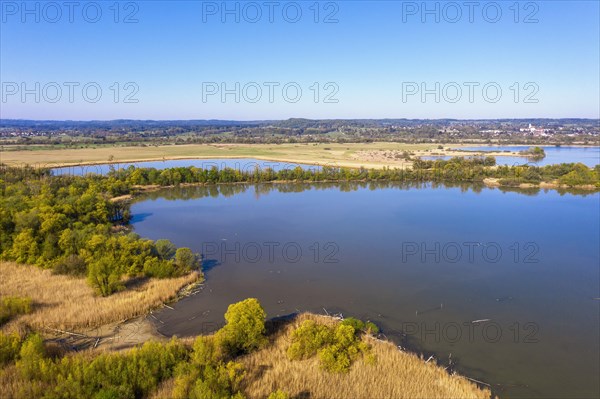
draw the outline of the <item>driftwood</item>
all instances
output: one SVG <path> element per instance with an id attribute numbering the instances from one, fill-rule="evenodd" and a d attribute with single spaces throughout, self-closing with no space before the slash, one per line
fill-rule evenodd
<path id="1" fill-rule="evenodd" d="M 467 377 L 462 376 L 465 378 L 469 380 L 486 386 L 491 387 L 491 385 L 481 381 Z"/>
<path id="2" fill-rule="evenodd" d="M 77 336 L 79 337 L 90 338 L 86 335 L 77 333 L 61 330 L 48 327 L 45 328 L 49 330 L 50 330 L 64 334 L 72 335 L 73 336 Z"/>

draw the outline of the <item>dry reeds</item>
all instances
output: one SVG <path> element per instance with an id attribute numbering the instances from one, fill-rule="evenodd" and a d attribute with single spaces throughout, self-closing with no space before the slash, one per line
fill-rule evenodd
<path id="1" fill-rule="evenodd" d="M 195 272 L 178 278 L 166 279 L 151 279 L 140 282 L 138 286 L 114 294 L 108 297 L 98 297 L 84 279 L 52 274 L 49 270 L 44 270 L 34 266 L 20 265 L 10 262 L 0 262 L 0 296 L 16 296 L 32 298 L 32 313 L 13 318 L 3 329 L 13 329 L 19 326 L 27 325 L 37 330 L 48 328 L 64 330 L 73 330 L 91 328 L 140 316 L 174 298 L 181 288 L 198 280 L 200 276 Z"/>
<path id="2" fill-rule="evenodd" d="M 361 360 L 354 363 L 348 374 L 334 374 L 323 371 L 320 367 L 317 357 L 300 361 L 289 361 L 286 351 L 291 341 L 290 334 L 302 321 L 311 318 L 321 323 L 330 323 L 332 319 L 313 315 L 301 315 L 297 320 L 282 329 L 269 346 L 242 359 L 247 371 L 245 392 L 249 398 L 265 398 L 272 392 L 280 388 L 291 397 L 330 398 L 363 398 L 367 399 L 382 398 L 425 398 L 429 399 L 468 398 L 490 398 L 491 392 L 486 389 L 481 389 L 463 377 L 448 374 L 443 368 L 433 363 L 426 363 L 416 355 L 400 351 L 391 343 L 381 341 L 368 337 L 363 338 L 371 345 L 377 360 L 375 365 L 370 365 Z"/>

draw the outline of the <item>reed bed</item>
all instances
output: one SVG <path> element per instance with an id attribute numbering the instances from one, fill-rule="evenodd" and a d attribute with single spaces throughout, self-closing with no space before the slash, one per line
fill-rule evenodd
<path id="1" fill-rule="evenodd" d="M 291 361 L 287 356 L 286 351 L 289 345 L 291 332 L 304 320 L 311 318 L 321 323 L 331 323 L 331 318 L 305 314 L 285 327 L 272 338 L 272 342 L 265 348 L 241 359 L 247 371 L 245 392 L 249 398 L 265 398 L 272 392 L 279 389 L 285 392 L 292 398 L 351 398 L 355 399 L 412 398 L 442 399 L 457 398 L 491 398 L 491 392 L 487 389 L 481 389 L 464 377 L 449 374 L 441 367 L 432 362 L 428 363 L 416 355 L 398 350 L 392 343 L 381 341 L 371 337 L 363 337 L 371 346 L 377 360 L 375 365 L 370 365 L 361 360 L 354 363 L 348 374 L 333 374 L 321 370 L 317 357 L 300 361 Z"/>
<path id="2" fill-rule="evenodd" d="M 25 326 L 42 331 L 48 328 L 64 330 L 73 330 L 93 328 L 108 324 L 122 321 L 148 313 L 151 309 L 159 307 L 166 302 L 175 298 L 178 292 L 184 287 L 199 280 L 199 274 L 194 272 L 178 278 L 141 280 L 137 285 L 107 297 L 99 297 L 84 279 L 60 275 L 53 275 L 51 271 L 28 265 L 21 265 L 11 262 L 0 262 L 0 296 L 15 296 L 32 298 L 32 312 L 15 318 L 6 324 L 2 329 L 9 330 Z"/>

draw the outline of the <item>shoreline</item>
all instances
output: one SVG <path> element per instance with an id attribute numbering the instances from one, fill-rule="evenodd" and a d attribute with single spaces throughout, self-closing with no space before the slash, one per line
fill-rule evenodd
<path id="1" fill-rule="evenodd" d="M 222 154 L 212 155 L 182 155 L 150 156 L 132 159 L 131 154 L 122 159 L 82 161 L 29 162 L 12 159 L 3 162 L 7 165 L 21 167 L 26 166 L 50 168 L 63 168 L 121 164 L 128 163 L 161 162 L 187 160 L 227 160 L 246 159 L 295 165 L 343 167 L 358 169 L 362 167 L 369 169 L 379 169 L 387 167 L 395 167 L 400 168 L 412 165 L 412 161 L 406 159 L 391 157 L 392 154 L 397 154 L 407 151 L 414 157 L 477 156 L 481 157 L 492 156 L 496 157 L 506 156 L 527 158 L 527 155 L 517 151 L 474 151 L 462 149 L 468 147 L 522 147 L 527 148 L 535 146 L 546 148 L 600 148 L 600 145 L 566 145 L 559 147 L 552 145 L 504 144 L 467 144 L 445 145 L 449 149 L 416 149 L 422 144 L 412 144 L 384 142 L 377 142 L 364 144 L 360 143 L 330 144 L 334 146 L 344 147 L 348 145 L 354 147 L 353 152 L 343 155 L 346 159 L 332 160 L 324 162 L 313 159 L 309 156 L 302 154 L 297 158 L 289 155 L 254 155 L 251 150 L 253 145 L 223 144 L 218 146 L 209 144 L 169 145 L 160 146 L 165 148 L 178 147 L 196 147 L 200 150 L 206 149 L 229 150 L 233 149 L 249 151 L 247 155 L 226 155 Z M 158 147 L 143 147 L 131 146 L 130 149 L 138 148 L 142 154 L 146 148 L 154 151 Z M 87 149 L 57 149 L 52 151 L 90 151 Z M 274 145 L 266 149 L 276 151 L 281 149 Z M 296 144 L 301 148 L 312 148 L 307 144 Z M 265 144 L 257 144 L 255 148 L 262 149 Z M 403 145 L 416 147 L 405 149 L 400 147 Z M 329 151 L 327 147 L 323 147 L 323 151 Z M 378 145 L 382 148 L 370 148 Z M 14 151 L 5 151 L 6 155 Z M 395 144 L 400 148 L 392 148 Z M 356 144 L 362 144 L 359 148 Z"/>
<path id="2" fill-rule="evenodd" d="M 160 185 L 133 186 L 134 189 L 139 191 L 134 193 L 112 198 L 111 201 L 130 201 L 142 194 L 159 191 L 163 189 L 172 189 L 178 187 L 206 187 L 224 185 L 245 185 L 268 184 L 274 185 L 293 184 L 330 184 L 353 183 L 420 183 L 425 184 L 438 183 L 436 184 L 454 183 L 459 184 L 482 185 L 488 188 L 499 188 L 528 189 L 535 188 L 539 189 L 566 190 L 576 190 L 589 191 L 590 193 L 600 191 L 600 187 L 596 187 L 592 185 L 570 186 L 553 182 L 541 182 L 537 184 L 531 183 L 521 183 L 518 185 L 501 185 L 498 178 L 486 178 L 481 181 L 426 181 L 408 180 L 404 181 L 384 180 L 370 180 L 366 179 L 358 180 L 328 180 L 312 181 L 280 180 L 257 182 L 234 182 L 212 183 L 183 183 L 179 185 L 159 186 Z"/>

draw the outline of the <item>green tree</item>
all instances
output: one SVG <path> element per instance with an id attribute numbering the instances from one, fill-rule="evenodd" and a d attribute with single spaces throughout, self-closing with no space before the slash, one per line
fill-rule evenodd
<path id="1" fill-rule="evenodd" d="M 97 291 L 101 296 L 107 296 L 120 289 L 123 288 L 121 281 L 121 276 L 117 268 L 113 266 L 112 258 L 103 257 L 90 263 L 88 273 L 88 281 Z"/>
<path id="2" fill-rule="evenodd" d="M 197 269 L 200 267 L 199 257 L 188 248 L 182 247 L 183 248 L 178 248 L 175 254 L 175 262 L 177 267 L 179 268 L 181 272 L 186 272 L 190 270 Z"/>
<path id="3" fill-rule="evenodd" d="M 155 242 L 155 247 L 159 257 L 164 260 L 168 260 L 172 259 L 176 252 L 176 246 L 170 241 L 166 239 L 160 239 Z"/>
<path id="4" fill-rule="evenodd" d="M 25 229 L 18 234 L 14 239 L 11 254 L 14 260 L 19 263 L 35 263 L 39 255 L 39 246 L 35 239 L 33 229 Z"/>
<path id="5" fill-rule="evenodd" d="M 22 376 L 27 379 L 39 378 L 41 369 L 45 360 L 45 355 L 46 353 L 42 338 L 37 334 L 33 334 L 27 338 L 20 349 L 19 360 L 17 363 L 17 367 Z"/>
<path id="6" fill-rule="evenodd" d="M 260 347 L 266 342 L 265 331 L 265 323 L 266 313 L 256 298 L 250 298 L 229 306 L 225 316 L 227 323 L 218 333 L 230 355 L 236 355 L 242 353 L 248 353 Z"/>

